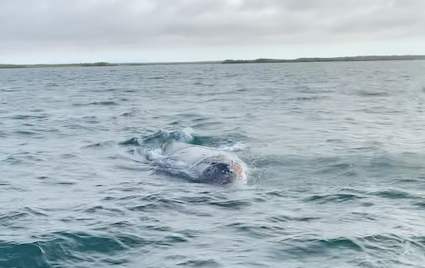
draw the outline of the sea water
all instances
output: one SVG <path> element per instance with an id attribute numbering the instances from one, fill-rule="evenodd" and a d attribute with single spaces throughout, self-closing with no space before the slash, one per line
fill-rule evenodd
<path id="1" fill-rule="evenodd" d="M 342 267 L 425 267 L 425 61 L 392 61 L 388 62 L 333 62 L 329 63 L 173 65 L 11 69 L 0 69 L 0 267 L 135 267 Z M 195 183 L 175 173 L 158 171 L 151 161 L 161 159 L 160 144 L 176 139 L 192 144 L 232 150 L 248 164 L 250 171 L 247 185 L 215 185 Z M 138 161 L 132 152 L 147 151 L 145 161 Z"/>

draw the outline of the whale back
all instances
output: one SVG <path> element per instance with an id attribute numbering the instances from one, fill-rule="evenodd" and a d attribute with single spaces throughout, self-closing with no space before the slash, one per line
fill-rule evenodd
<path id="1" fill-rule="evenodd" d="M 200 181 L 203 182 L 218 184 L 225 184 L 240 180 L 241 181 L 246 182 L 246 177 L 245 173 L 246 165 L 236 154 L 218 149 L 202 146 L 178 143 L 174 143 L 172 144 L 167 144 L 163 149 L 165 154 L 171 159 L 183 162 L 189 165 L 193 171 L 197 174 Z"/>

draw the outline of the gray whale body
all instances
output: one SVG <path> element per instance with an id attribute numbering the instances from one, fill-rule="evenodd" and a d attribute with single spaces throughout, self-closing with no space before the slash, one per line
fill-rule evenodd
<path id="1" fill-rule="evenodd" d="M 215 184 L 227 184 L 237 182 L 246 183 L 247 178 L 246 174 L 247 168 L 246 164 L 234 153 L 215 148 L 174 142 L 175 143 L 169 143 L 163 146 L 163 154 L 169 159 L 186 163 L 191 168 L 189 168 L 192 173 L 196 174 L 199 182 Z"/>

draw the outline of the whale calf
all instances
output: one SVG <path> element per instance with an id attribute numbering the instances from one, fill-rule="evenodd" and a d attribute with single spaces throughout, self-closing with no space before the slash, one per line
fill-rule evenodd
<path id="1" fill-rule="evenodd" d="M 236 182 L 247 183 L 247 166 L 235 153 L 222 150 L 221 149 L 195 145 L 175 142 L 171 142 L 162 146 L 163 153 L 167 158 L 172 160 L 186 163 L 188 165 L 189 169 L 197 178 L 199 182 L 215 184 L 227 184 Z"/>

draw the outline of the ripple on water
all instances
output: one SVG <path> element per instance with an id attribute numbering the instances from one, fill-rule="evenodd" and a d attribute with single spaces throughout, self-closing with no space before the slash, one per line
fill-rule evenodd
<path id="1" fill-rule="evenodd" d="M 20 153 L 10 154 L 12 155 L 7 155 L 6 158 L 1 162 L 5 162 L 12 165 L 26 164 L 31 163 L 38 162 L 42 162 L 46 160 L 38 155 L 42 154 L 41 153 L 21 152 Z"/>
<path id="2" fill-rule="evenodd" d="M 339 203 L 356 201 L 364 198 L 366 198 L 355 194 L 344 194 L 340 193 L 342 194 L 321 195 L 315 195 L 308 197 L 303 200 L 305 202 L 313 202 L 322 204 L 329 203 Z"/>
<path id="3" fill-rule="evenodd" d="M 13 225 L 14 225 L 20 221 L 22 221 L 30 216 L 31 215 L 27 212 L 19 211 L 14 211 L 3 214 L 0 214 L 0 225 L 4 226 L 5 227 L 9 227 Z"/>
<path id="4" fill-rule="evenodd" d="M 17 115 L 13 115 L 5 118 L 8 118 L 14 120 L 28 120 L 39 119 L 43 119 L 48 118 L 48 115 L 46 114 L 36 115 L 21 114 Z"/>
<path id="5" fill-rule="evenodd" d="M 48 267 L 52 267 L 47 260 L 46 256 L 43 252 L 43 250 L 38 243 L 25 243 L 19 244 L 10 242 L 0 241 L 0 267 L 32 267 L 37 268 Z"/>
<path id="6" fill-rule="evenodd" d="M 384 190 L 376 191 L 369 194 L 376 196 L 383 198 L 390 199 L 413 199 L 418 197 L 416 196 L 404 191 L 392 189 L 388 189 L 390 190 Z"/>
<path id="7" fill-rule="evenodd" d="M 19 136 L 26 137 L 30 137 L 39 139 L 44 138 L 44 136 L 38 133 L 33 131 L 21 130 L 16 130 L 18 131 L 14 131 L 14 135 L 15 134 Z"/>
<path id="8" fill-rule="evenodd" d="M 418 209 L 425 210 L 425 201 L 423 201 L 421 202 L 414 203 L 412 204 L 418 208 Z M 423 198 L 425 199 L 425 195 Z"/>
<path id="9" fill-rule="evenodd" d="M 114 101 L 92 101 L 94 102 L 86 103 L 74 103 L 73 106 L 88 106 L 92 105 L 109 106 L 116 106 L 120 104 Z"/>
<path id="10" fill-rule="evenodd" d="M 362 246 L 354 239 L 346 238 L 340 237 L 342 238 L 325 239 L 297 238 L 290 238 L 278 241 L 273 243 L 273 247 L 269 249 L 269 256 L 273 258 L 274 261 L 285 262 L 290 267 L 303 267 L 302 263 L 305 263 L 309 260 L 315 263 L 321 263 L 326 262 L 327 266 L 325 267 L 342 267 L 351 262 L 355 262 L 356 260 L 355 256 L 364 252 Z"/>
<path id="11" fill-rule="evenodd" d="M 57 232 L 43 237 L 41 241 L 36 242 L 43 251 L 45 260 L 48 260 L 49 267 L 56 267 L 64 262 L 68 264 L 72 267 L 78 266 L 85 262 L 93 265 L 100 264 L 121 264 L 128 263 L 127 254 L 135 248 L 141 250 L 151 242 L 135 235 L 125 234 L 99 234 L 83 232 Z"/>
<path id="12" fill-rule="evenodd" d="M 215 206 L 226 209 L 233 210 L 239 210 L 252 205 L 252 202 L 245 200 L 224 200 L 222 201 L 215 201 L 209 202 L 209 205 Z"/>
<path id="13" fill-rule="evenodd" d="M 206 258 L 206 259 L 189 260 L 187 261 L 177 263 L 177 266 L 190 267 L 195 267 L 210 268 L 214 268 L 221 267 L 221 265 L 215 261 L 216 260 Z"/>
<path id="14" fill-rule="evenodd" d="M 173 200 L 165 198 L 160 198 L 152 201 L 144 200 L 140 200 L 145 204 L 129 207 L 128 210 L 133 211 L 148 212 L 157 211 L 161 211 L 164 209 L 175 211 L 184 211 L 185 207 L 183 206 L 183 202 L 180 202 L 176 200 Z"/>

